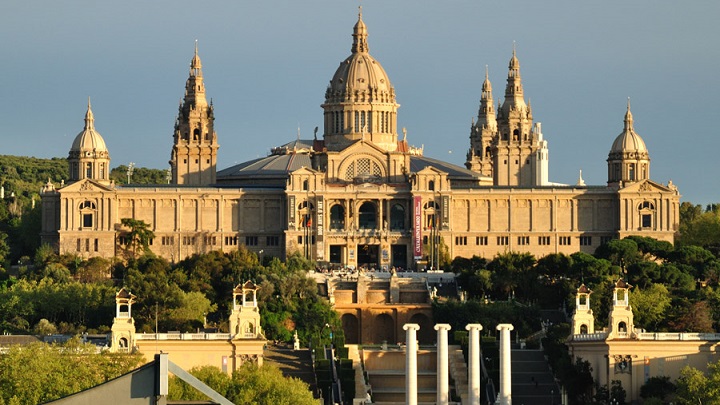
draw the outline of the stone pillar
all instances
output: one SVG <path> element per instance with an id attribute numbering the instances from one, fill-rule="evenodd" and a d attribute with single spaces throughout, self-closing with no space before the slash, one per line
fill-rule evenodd
<path id="1" fill-rule="evenodd" d="M 468 324 L 465 329 L 469 331 L 469 348 L 468 391 L 469 405 L 480 405 L 480 380 L 481 376 L 480 369 L 480 338 L 479 333 L 482 329 L 482 324 Z"/>
<path id="2" fill-rule="evenodd" d="M 498 396 L 496 402 L 499 405 L 512 405 L 511 384 L 511 347 L 510 332 L 514 329 L 512 324 L 497 324 L 497 330 L 500 331 L 500 343 L 499 347 L 500 363 L 500 382 Z"/>
<path id="3" fill-rule="evenodd" d="M 449 395 L 448 354 L 448 332 L 452 327 L 448 324 L 437 324 L 433 327 L 437 332 L 437 394 L 436 405 L 448 405 Z"/>
<path id="4" fill-rule="evenodd" d="M 406 324 L 402 327 L 406 332 L 406 405 L 417 405 L 417 340 L 416 333 L 420 328 L 418 324 Z"/>

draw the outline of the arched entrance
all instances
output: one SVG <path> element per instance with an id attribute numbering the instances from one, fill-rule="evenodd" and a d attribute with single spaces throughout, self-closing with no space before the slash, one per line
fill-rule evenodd
<path id="1" fill-rule="evenodd" d="M 396 342 L 395 337 L 395 323 L 393 319 L 390 315 L 386 314 L 381 314 L 376 316 L 373 327 L 373 338 L 371 343 L 380 344 L 384 342 L 384 341 L 389 343 Z"/>
<path id="2" fill-rule="evenodd" d="M 348 313 L 341 315 L 342 326 L 345 336 L 346 344 L 359 344 L 359 336 L 358 319 L 355 315 Z"/>
<path id="3" fill-rule="evenodd" d="M 432 322 L 428 316 L 424 314 L 420 313 L 415 313 L 410 319 L 410 323 L 414 323 L 419 325 L 420 329 L 417 333 L 417 337 L 420 343 L 428 345 L 433 343 L 435 339 L 435 335 L 434 326 Z"/>

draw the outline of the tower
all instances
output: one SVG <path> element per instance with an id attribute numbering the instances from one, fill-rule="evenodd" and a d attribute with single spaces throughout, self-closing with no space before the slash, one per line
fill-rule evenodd
<path id="1" fill-rule="evenodd" d="M 367 28 L 362 18 L 361 8 L 354 28 L 351 55 L 340 64 L 328 86 L 325 95 L 325 101 L 322 105 L 324 112 L 324 139 L 326 148 L 331 151 L 342 150 L 353 142 L 361 140 L 370 141 L 380 148 L 391 152 L 397 150 L 397 134 L 396 127 L 397 109 L 400 105 L 396 103 L 395 91 L 384 69 L 369 53 L 367 39 L 368 35 Z"/>
<path id="2" fill-rule="evenodd" d="M 619 338 L 628 338 L 634 329 L 633 316 L 632 309 L 629 302 L 629 291 L 632 286 L 624 281 L 623 279 L 619 279 L 615 284 L 613 292 L 613 306 L 609 314 L 609 328 L 608 339 Z"/>
<path id="3" fill-rule="evenodd" d="M 494 184 L 501 186 L 522 186 L 527 187 L 537 185 L 536 152 L 538 148 L 539 135 L 532 130 L 532 113 L 530 105 L 525 103 L 520 71 L 520 65 L 514 48 L 513 55 L 509 63 L 504 103 L 498 108 L 497 117 L 498 134 L 492 147 Z"/>
<path id="4" fill-rule="evenodd" d="M 172 174 L 172 182 L 176 184 L 200 186 L 214 184 L 216 177 L 217 151 L 218 147 L 217 136 L 214 130 L 214 115 L 212 103 L 208 104 L 206 97 L 202 71 L 202 65 L 198 53 L 198 48 L 196 43 L 194 56 L 191 62 L 189 76 L 186 82 L 184 98 L 180 105 L 174 131 L 174 141 L 170 162 Z"/>
<path id="5" fill-rule="evenodd" d="M 572 335 L 594 333 L 594 319 L 593 312 L 590 306 L 590 296 L 593 292 L 583 284 L 578 289 L 576 293 L 576 304 L 572 319 Z"/>
<path id="6" fill-rule="evenodd" d="M 94 124 L 94 115 L 91 108 L 90 100 L 88 97 L 88 106 L 85 118 L 85 124 L 84 128 L 75 138 L 68 155 L 69 171 L 69 182 L 72 182 L 85 179 L 90 179 L 105 183 L 109 183 L 109 174 L 110 156 L 103 138 L 95 129 Z"/>
<path id="7" fill-rule="evenodd" d="M 110 350 L 113 352 L 132 352 L 135 340 L 135 331 L 134 320 L 132 317 L 131 308 L 136 297 L 123 287 L 116 295 L 116 314 L 111 329 L 111 343 Z"/>
<path id="8" fill-rule="evenodd" d="M 260 325 L 260 316 L 257 301 L 257 291 L 259 288 L 252 281 L 248 281 L 243 284 L 237 286 L 233 291 L 233 303 L 229 323 L 230 334 L 233 339 L 254 339 L 262 337 L 263 334 Z"/>
<path id="9" fill-rule="evenodd" d="M 466 167 L 470 170 L 477 172 L 488 177 L 493 176 L 492 153 L 492 143 L 497 134 L 497 123 L 491 84 L 488 73 L 488 70 L 486 66 L 485 79 L 483 83 L 477 122 L 471 125 L 470 141 L 471 145 L 467 156 Z"/>
<path id="10" fill-rule="evenodd" d="M 622 187 L 625 184 L 649 179 L 650 160 L 648 151 L 644 141 L 635 131 L 633 125 L 633 118 L 630 108 L 630 102 L 628 98 L 627 110 L 625 115 L 623 132 L 617 136 L 612 146 L 607 159 L 608 165 L 608 186 Z"/>

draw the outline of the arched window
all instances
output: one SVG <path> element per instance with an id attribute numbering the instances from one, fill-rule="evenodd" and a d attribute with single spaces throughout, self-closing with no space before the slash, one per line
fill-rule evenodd
<path id="1" fill-rule="evenodd" d="M 405 230 L 405 209 L 401 204 L 396 204 L 391 207 L 390 214 L 390 231 Z"/>
<path id="2" fill-rule="evenodd" d="M 619 322 L 618 325 L 618 332 L 621 333 L 626 333 L 627 331 L 627 326 L 625 322 Z"/>
<path id="3" fill-rule="evenodd" d="M 127 338 L 123 338 L 125 337 L 118 339 L 118 344 L 120 348 L 127 348 L 128 346 L 128 342 Z"/>
<path id="4" fill-rule="evenodd" d="M 638 205 L 638 209 L 640 217 L 640 224 L 642 228 L 651 228 L 653 225 L 653 220 L 655 212 L 655 208 L 653 203 L 649 201 L 643 201 Z"/>
<path id="5" fill-rule="evenodd" d="M 200 134 L 200 130 L 201 129 L 197 128 L 193 131 L 193 140 L 195 140 L 195 141 L 199 140 Z"/>
<path id="6" fill-rule="evenodd" d="M 343 230 L 345 227 L 345 210 L 343 206 L 338 204 L 331 206 L 330 215 L 330 229 L 337 230 Z"/>
<path id="7" fill-rule="evenodd" d="M 86 166 L 86 178 L 92 179 L 93 177 L 93 168 L 92 163 L 87 163 Z"/>
<path id="8" fill-rule="evenodd" d="M 580 334 L 587 334 L 588 332 L 588 326 L 584 324 L 583 323 L 580 327 Z"/>
<path id="9" fill-rule="evenodd" d="M 430 180 L 428 183 L 428 190 L 430 191 L 434 191 L 435 189 L 435 184 L 434 180 Z"/>
<path id="10" fill-rule="evenodd" d="M 634 163 L 630 163 L 629 165 L 628 172 L 628 178 L 631 182 L 632 181 L 636 180 L 636 172 L 635 174 L 636 168 Z"/>
<path id="11" fill-rule="evenodd" d="M 377 209 L 374 203 L 370 202 L 365 202 L 360 206 L 359 211 L 359 215 L 358 220 L 360 229 L 376 229 L 377 225 Z"/>
<path id="12" fill-rule="evenodd" d="M 519 130 L 517 129 L 516 128 L 513 132 L 513 141 L 518 141 L 519 137 Z"/>
<path id="13" fill-rule="evenodd" d="M 309 181 L 306 179 L 304 179 L 302 185 L 302 189 L 303 191 L 307 191 L 309 188 Z"/>

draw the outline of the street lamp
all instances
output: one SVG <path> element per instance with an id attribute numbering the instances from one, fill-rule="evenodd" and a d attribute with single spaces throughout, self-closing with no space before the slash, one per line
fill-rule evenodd
<path id="1" fill-rule="evenodd" d="M 131 161 L 128 165 L 127 172 L 126 171 L 127 177 L 127 184 L 130 184 L 131 177 L 134 171 L 135 164 L 132 162 Z"/>

